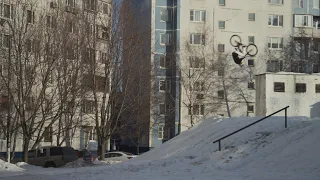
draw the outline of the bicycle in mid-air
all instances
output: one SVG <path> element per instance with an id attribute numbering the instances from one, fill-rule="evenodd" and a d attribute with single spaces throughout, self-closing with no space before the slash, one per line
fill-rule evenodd
<path id="1" fill-rule="evenodd" d="M 235 63 L 241 66 L 242 68 L 242 60 L 246 58 L 247 57 L 253 57 L 258 54 L 258 49 L 256 45 L 255 44 L 251 44 L 247 45 L 242 44 L 242 41 L 239 35 L 232 35 L 230 39 L 230 43 L 234 48 L 235 46 L 235 51 L 232 52 L 233 60 L 234 58 Z"/>

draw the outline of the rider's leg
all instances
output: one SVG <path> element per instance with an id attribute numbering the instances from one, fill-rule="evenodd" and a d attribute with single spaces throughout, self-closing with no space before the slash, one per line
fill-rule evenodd
<path id="1" fill-rule="evenodd" d="M 239 58 L 244 58 L 245 56 L 245 54 L 244 54 L 238 50 L 234 51 L 236 53 L 239 55 Z"/>

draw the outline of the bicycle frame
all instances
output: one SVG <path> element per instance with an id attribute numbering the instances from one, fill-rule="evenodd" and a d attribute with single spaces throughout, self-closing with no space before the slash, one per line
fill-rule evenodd
<path id="1" fill-rule="evenodd" d="M 243 58 L 247 56 L 247 52 L 246 49 L 247 51 L 247 46 L 245 46 L 241 44 L 239 44 L 237 48 L 234 49 L 236 49 L 235 53 L 236 53 L 241 57 L 239 58 Z"/>

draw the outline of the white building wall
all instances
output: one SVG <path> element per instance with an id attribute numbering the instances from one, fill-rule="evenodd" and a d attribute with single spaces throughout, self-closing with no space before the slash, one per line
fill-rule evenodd
<path id="1" fill-rule="evenodd" d="M 264 85 L 266 89 L 261 88 L 256 92 L 258 96 L 265 94 L 265 111 L 263 105 L 259 111 L 263 111 L 266 113 L 258 115 L 267 115 L 272 113 L 286 106 L 290 106 L 288 109 L 288 116 L 304 116 L 313 118 L 314 117 L 320 117 L 320 93 L 315 93 L 315 85 L 320 83 L 320 74 L 312 74 L 282 73 L 276 73 L 272 74 L 265 74 L 257 76 L 265 77 L 266 81 Z M 285 92 L 274 92 L 274 82 L 285 82 Z M 295 83 L 306 83 L 306 93 L 297 93 L 295 89 Z M 276 114 L 279 116 L 283 116 L 285 112 L 280 112 L 282 113 Z M 255 102 L 258 104 L 263 104 L 263 102 Z"/>
<path id="2" fill-rule="evenodd" d="M 207 46 L 212 39 L 214 44 L 209 44 L 216 50 L 218 50 L 218 44 L 224 44 L 225 48 L 224 54 L 225 53 L 229 55 L 227 61 L 238 68 L 236 64 L 234 64 L 231 54 L 234 49 L 230 44 L 230 37 L 235 34 L 239 35 L 241 37 L 244 44 L 248 44 L 248 36 L 254 36 L 254 41 L 258 48 L 259 52 L 255 58 L 255 66 L 251 68 L 240 68 L 239 66 L 238 72 L 242 72 L 248 74 L 248 82 L 251 78 L 254 81 L 254 74 L 262 73 L 266 71 L 266 63 L 263 57 L 268 44 L 268 37 L 288 37 L 292 31 L 292 1 L 285 1 L 283 5 L 274 5 L 268 4 L 268 1 L 246 0 L 226 0 L 224 6 L 219 5 L 219 0 L 203 0 L 199 1 L 191 0 L 181 0 L 181 38 L 181 63 L 188 61 L 182 61 L 188 53 L 184 48 L 183 44 L 187 41 L 189 41 L 189 33 L 206 31 Z M 206 23 L 190 22 L 190 10 L 193 9 L 206 11 Z M 283 15 L 283 27 L 272 27 L 268 26 L 268 14 Z M 188 123 L 190 125 L 188 113 L 188 109 L 185 104 L 181 103 L 181 131 L 187 129 Z M 254 116 L 254 113 L 247 114 L 247 104 L 243 103 L 232 109 L 231 116 Z M 226 107 L 224 106 L 214 114 L 210 114 L 207 116 L 216 115 L 222 115 L 227 116 Z M 245 93 L 250 95 L 252 97 L 251 101 L 255 102 L 255 90 L 249 90 Z M 255 13 L 255 21 L 249 21 L 248 19 L 249 13 Z M 225 28 L 221 30 L 218 26 L 219 21 L 225 21 Z M 222 87 L 212 87 L 212 94 L 214 94 Z M 186 98 L 184 92 L 182 92 L 182 102 Z M 247 86 L 246 82 L 241 86 Z M 249 76 L 248 71 L 253 75 Z M 247 64 L 247 60 L 245 60 L 244 64 Z M 200 119 L 204 117 L 196 117 Z"/>

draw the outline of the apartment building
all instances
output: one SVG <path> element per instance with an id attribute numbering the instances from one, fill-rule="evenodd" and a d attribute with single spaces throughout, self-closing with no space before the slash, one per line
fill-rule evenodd
<path id="1" fill-rule="evenodd" d="M 302 52 L 301 57 L 305 60 L 292 71 L 297 72 L 318 73 L 320 69 L 319 56 L 319 42 L 320 34 L 319 23 L 320 17 L 319 4 L 319 0 L 295 0 L 293 4 L 293 28 L 292 35 L 296 41 L 300 42 Z"/>
<path id="2" fill-rule="evenodd" d="M 15 78 L 16 74 L 2 74 L 9 72 L 7 62 L 11 59 L 13 63 L 17 58 L 17 50 L 13 46 L 17 47 L 18 43 L 22 44 L 21 52 L 24 56 L 19 59 L 23 63 L 29 63 L 33 70 L 24 67 L 18 70 L 27 74 L 33 74 L 34 83 L 26 84 L 31 79 L 23 79 L 19 80 L 30 90 L 30 98 L 20 98 L 24 102 L 19 110 L 16 103 L 14 109 L 10 102 L 20 102 L 19 96 L 11 93 L 16 91 L 11 90 L 8 96 L 8 91 L 1 89 L 1 103 L 0 152 L 6 152 L 7 146 L 6 130 L 8 109 L 13 109 L 9 112 L 14 117 L 18 110 L 28 113 L 25 117 L 29 120 L 22 123 L 26 123 L 26 128 L 31 128 L 33 124 L 37 129 L 30 140 L 30 149 L 33 142 L 39 141 L 40 146 L 53 145 L 71 145 L 74 149 L 94 148 L 90 150 L 97 150 L 97 138 L 93 116 L 95 103 L 93 96 L 87 89 L 94 85 L 97 92 L 97 98 L 100 103 L 104 89 L 109 87 L 110 80 L 106 80 L 106 76 L 99 71 L 103 69 L 107 54 L 107 41 L 109 37 L 108 29 L 112 4 L 112 0 L 35 0 L 24 3 L 12 0 L 3 0 L 1 4 L 1 37 L 6 43 L 1 43 L 1 82 L 8 82 L 9 75 Z M 11 143 L 11 148 L 15 146 L 16 157 L 21 157 L 24 141 L 22 131 L 17 127 Z M 18 37 L 11 35 L 17 28 L 25 26 L 26 30 L 20 42 L 17 41 Z M 44 72 L 45 67 L 36 65 L 45 62 L 52 62 L 58 69 L 53 68 Z M 40 97 L 41 92 L 53 92 L 42 101 Z M 89 72 L 90 65 L 96 67 L 95 75 Z M 59 95 L 58 91 L 65 92 L 64 101 Z M 44 133 L 43 139 L 36 139 L 40 133 Z M 95 76 L 95 84 L 93 84 L 90 76 Z M 62 118 L 53 121 L 58 115 Z M 4 51 L 9 51 L 9 56 L 3 56 L 8 54 Z M 63 130 L 58 127 L 66 126 Z M 12 120 L 11 125 L 17 121 Z M 42 83 L 37 85 L 38 81 Z"/>
<path id="3" fill-rule="evenodd" d="M 160 122 L 149 135 L 149 146 L 154 147 L 191 127 L 206 116 L 228 116 L 227 108 L 229 107 L 231 116 L 255 116 L 255 80 L 254 75 L 268 71 L 279 71 L 280 59 L 267 60 L 265 51 L 275 54 L 283 49 L 285 43 L 293 33 L 292 21 L 295 1 L 271 0 L 258 1 L 254 0 L 147 0 L 134 2 L 141 21 L 151 29 L 150 36 L 150 60 L 154 67 L 155 84 L 153 88 L 155 93 L 161 100 L 156 103 L 150 101 L 158 115 L 150 116 L 150 122 Z M 257 45 L 259 52 L 257 56 L 245 60 L 246 68 L 234 67 L 231 52 L 235 49 L 230 44 L 230 37 L 235 34 L 239 35 L 245 45 L 252 43 Z M 190 76 L 191 72 L 205 72 L 206 67 L 197 61 L 205 59 L 205 65 L 213 59 L 218 60 L 217 54 L 223 54 L 222 60 L 232 66 L 232 71 L 226 69 L 222 71 L 217 68 L 214 73 L 209 74 L 212 79 L 201 79 L 197 82 Z M 228 107 L 225 100 L 227 92 L 223 91 L 231 87 L 236 81 L 229 81 L 229 87 L 225 88 L 226 84 L 222 84 L 221 78 L 228 75 L 242 76 L 242 81 L 237 83 L 242 92 L 234 90 L 228 96 Z M 191 85 L 185 85 L 186 80 L 195 82 Z M 213 109 L 209 109 L 218 103 L 222 104 Z M 213 48 L 214 54 L 210 53 Z M 242 94 L 239 98 L 238 94 Z"/>
<path id="4" fill-rule="evenodd" d="M 256 116 L 265 116 L 277 111 L 287 106 L 291 106 L 287 110 L 287 116 L 303 116 L 312 118 L 320 116 L 320 77 L 319 73 L 312 74 L 280 72 L 278 73 L 266 73 L 257 75 L 256 78 L 257 85 L 256 90 Z M 276 115 L 278 116 L 284 116 L 284 111 Z"/>

